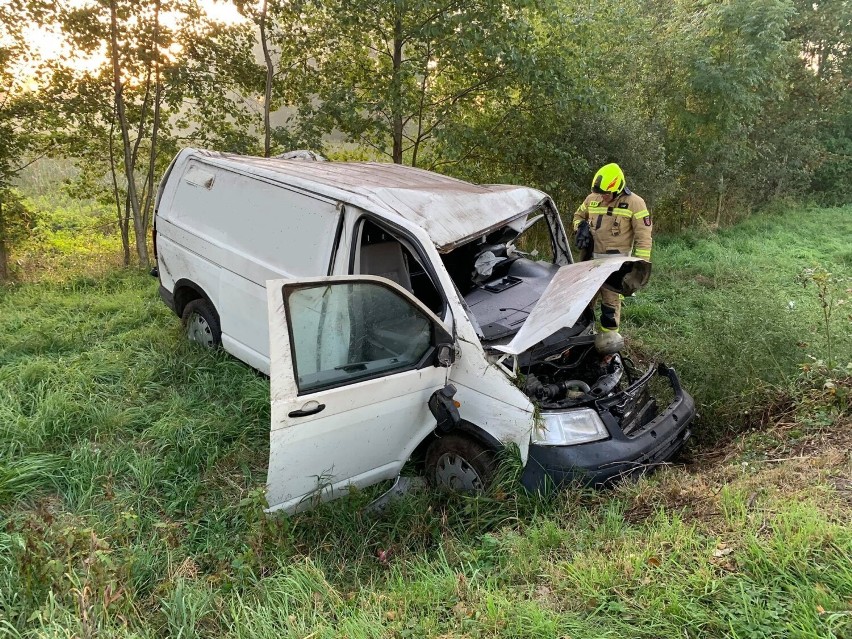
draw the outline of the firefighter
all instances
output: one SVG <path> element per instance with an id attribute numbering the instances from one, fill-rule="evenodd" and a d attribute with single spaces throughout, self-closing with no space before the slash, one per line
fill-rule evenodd
<path id="1" fill-rule="evenodd" d="M 592 192 L 578 208 L 574 215 L 573 226 L 577 238 L 578 248 L 582 248 L 583 238 L 592 246 L 591 257 L 598 258 L 633 255 L 646 261 L 651 262 L 652 234 L 652 221 L 644 200 L 627 188 L 623 171 L 617 164 L 611 163 L 602 167 L 595 175 L 592 182 Z M 605 286 L 601 290 L 601 313 L 599 327 L 601 331 L 618 331 L 620 317 L 621 294 Z"/>

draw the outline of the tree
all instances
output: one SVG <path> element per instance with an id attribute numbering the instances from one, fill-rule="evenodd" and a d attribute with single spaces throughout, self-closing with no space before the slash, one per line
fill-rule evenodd
<path id="1" fill-rule="evenodd" d="M 0 6 L 0 282 L 8 279 L 8 257 L 11 243 L 21 235 L 21 230 L 28 227 L 29 213 L 10 188 L 13 178 L 33 160 L 28 154 L 42 155 L 47 145 L 42 132 L 41 121 L 44 110 L 44 104 L 38 91 L 30 86 L 39 80 L 41 69 L 28 47 L 23 29 L 24 25 L 37 23 L 43 20 L 49 11 L 49 4 L 36 1 L 11 0 Z"/>
<path id="2" fill-rule="evenodd" d="M 125 264 L 131 263 L 130 244 L 132 238 L 138 263 L 146 267 L 149 262 L 147 240 L 156 190 L 156 177 L 162 173 L 181 141 L 203 142 L 225 138 L 241 139 L 232 130 L 246 123 L 242 97 L 229 95 L 245 66 L 251 43 L 244 27 L 227 28 L 208 22 L 196 0 L 92 0 L 63 6 L 59 19 L 63 34 L 74 49 L 103 62 L 90 71 L 81 71 L 72 64 L 57 62 L 52 76 L 52 90 L 65 108 L 65 152 L 81 161 L 82 175 L 77 187 L 90 189 L 89 195 L 108 196 L 116 210 L 116 218 L 123 242 Z M 221 73 L 223 67 L 234 73 Z"/>
<path id="3" fill-rule="evenodd" d="M 703 0 L 679 0 L 673 3 L 656 0 L 640 0 L 640 29 L 647 39 L 637 45 L 632 62 L 636 81 L 643 90 L 637 93 L 637 115 L 648 128 L 659 129 L 671 162 L 677 169 L 677 176 L 668 194 L 668 204 L 683 220 L 711 215 L 718 224 L 729 202 L 736 196 L 746 207 L 759 202 L 766 189 L 764 167 L 780 165 L 782 157 L 774 159 L 763 124 L 774 104 L 785 99 L 789 86 L 786 77 L 792 49 L 786 39 L 786 31 L 793 9 L 789 0 L 726 0 L 722 2 Z"/>
<path id="4" fill-rule="evenodd" d="M 807 184 L 808 190 L 826 203 L 838 204 L 852 201 L 852 44 L 852 3 L 848 0 L 829 0 L 818 2 L 795 1 L 797 11 L 791 26 L 791 39 L 801 54 L 797 59 L 798 77 L 791 121 L 809 123 L 808 140 L 813 151 L 808 159 L 811 165 L 811 179 Z"/>
<path id="5" fill-rule="evenodd" d="M 616 160 L 626 169 L 631 184 L 641 183 L 643 195 L 663 181 L 667 173 L 666 156 L 656 132 L 643 126 L 628 112 L 637 89 L 633 77 L 620 65 L 635 44 L 635 4 L 620 2 L 593 6 L 559 1 L 537 4 L 534 11 L 527 11 L 532 31 L 524 46 L 524 57 L 515 64 L 515 72 L 503 90 L 487 102 L 470 108 L 441 131 L 434 152 L 442 158 L 436 165 L 466 179 L 481 182 L 506 182 L 530 184 L 548 192 L 568 211 L 587 195 L 593 173 L 603 164 Z M 590 37 L 595 33 L 606 33 L 606 38 Z"/>
<path id="6" fill-rule="evenodd" d="M 444 0 L 438 3 L 425 0 L 389 0 L 369 1 L 336 0 L 312 4 L 305 18 L 314 37 L 310 93 L 301 105 L 302 124 L 327 132 L 340 131 L 349 140 L 366 146 L 397 163 L 423 164 L 427 147 L 445 126 L 473 105 L 489 101 L 506 89 L 523 54 L 524 45 L 531 32 L 525 2 L 508 4 L 491 0 Z"/>
<path id="7" fill-rule="evenodd" d="M 103 171 L 108 171 L 110 188 L 103 186 L 88 195 L 100 195 L 105 191 L 110 192 L 123 245 L 125 265 L 130 263 L 131 228 L 137 257 L 141 265 L 148 265 L 146 233 L 153 203 L 154 177 L 161 128 L 163 99 L 162 68 L 167 63 L 166 52 L 173 39 L 162 23 L 162 15 L 173 7 L 158 0 L 131 2 L 124 0 L 99 0 L 81 4 L 63 5 L 59 17 L 62 33 L 75 50 L 103 61 L 94 71 L 81 72 L 69 61 L 57 61 L 52 80 L 52 89 L 65 105 L 66 152 L 83 160 L 82 183 L 91 188 L 97 186 Z"/>
<path id="8" fill-rule="evenodd" d="M 310 63 L 314 38 L 307 21 L 307 0 L 262 0 L 260 6 L 248 0 L 234 0 L 238 11 L 255 25 L 262 54 L 262 63 L 257 70 L 250 61 L 236 80 L 248 97 L 260 93 L 260 101 L 262 116 L 263 156 L 268 157 L 277 149 L 319 145 L 319 137 L 286 125 L 273 128 L 272 115 L 285 109 L 292 110 L 300 101 L 307 103 L 311 98 L 306 91 L 307 83 L 306 78 L 314 72 Z"/>

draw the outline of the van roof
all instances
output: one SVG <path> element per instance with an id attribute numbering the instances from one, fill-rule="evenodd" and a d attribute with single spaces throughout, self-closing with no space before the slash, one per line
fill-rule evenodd
<path id="1" fill-rule="evenodd" d="M 229 168 L 293 186 L 357 206 L 392 219 L 397 216 L 424 228 L 440 252 L 447 252 L 471 239 L 525 216 L 544 202 L 549 196 L 532 188 L 507 185 L 478 185 L 421 169 L 388 163 L 368 162 L 318 162 L 247 156 L 186 148 L 181 154 L 188 160 L 193 157 L 205 163 Z"/>

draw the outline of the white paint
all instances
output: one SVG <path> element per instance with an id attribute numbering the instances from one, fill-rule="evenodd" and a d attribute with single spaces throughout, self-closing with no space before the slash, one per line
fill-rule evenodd
<path id="1" fill-rule="evenodd" d="M 429 397 L 447 383 L 447 369 L 428 365 L 418 370 L 410 370 L 322 391 L 298 395 L 288 328 L 284 310 L 282 288 L 288 281 L 279 280 L 268 282 L 269 317 L 271 341 L 271 393 L 272 415 L 267 495 L 270 510 L 298 511 L 315 503 L 345 495 L 348 485 L 365 486 L 396 476 L 414 449 L 436 426 L 427 405 Z M 389 285 L 438 325 L 442 322 L 405 290 L 382 278 L 358 276 L 359 280 L 381 281 Z M 320 404 L 326 405 L 321 412 L 302 417 L 289 417 L 290 412 L 312 408 Z M 333 278 L 307 278 L 306 282 L 350 282 L 353 276 Z"/>
<path id="2" fill-rule="evenodd" d="M 303 162 L 233 156 L 186 149 L 177 156 L 162 184 L 157 199 L 158 263 L 162 285 L 171 292 L 179 279 L 189 279 L 203 289 L 220 314 L 225 350 L 269 375 L 272 410 L 268 488 L 269 509 L 292 512 L 346 493 L 348 485 L 366 486 L 395 476 L 417 446 L 433 431 L 436 423 L 426 404 L 431 394 L 449 382 L 456 386 L 461 418 L 504 444 L 516 444 L 525 463 L 533 425 L 533 403 L 513 382 L 513 372 L 489 360 L 439 252 L 510 222 L 521 229 L 532 207 L 549 201 L 544 193 L 519 187 L 476 186 L 425 171 L 392 165 Z M 381 282 L 399 293 L 431 321 L 453 336 L 458 359 L 450 369 L 427 366 L 299 395 L 282 295 L 284 283 L 350 282 L 354 279 Z M 365 215 L 399 229 L 399 239 L 431 270 L 433 282 L 448 303 L 443 317 L 438 317 L 401 287 L 386 279 L 362 275 L 350 276 L 352 242 Z M 607 268 L 592 264 L 562 268 L 516 338 L 503 350 L 520 352 L 564 325 L 572 325 L 608 275 L 631 258 L 609 259 Z M 324 410 L 311 415 L 290 417 L 290 413 L 322 405 Z M 333 246 L 342 216 L 342 230 L 338 245 Z M 567 285 L 579 282 L 579 294 Z"/>
<path id="3" fill-rule="evenodd" d="M 224 169 L 231 174 L 239 174 L 326 198 L 330 201 L 344 202 L 378 214 L 394 222 L 408 221 L 424 229 L 435 247 L 446 249 L 526 216 L 533 209 L 549 200 L 545 193 L 531 188 L 508 185 L 477 185 L 420 169 L 388 163 L 362 162 L 312 162 L 245 156 L 184 148 L 177 158 L 175 168 L 188 162 Z"/>
<path id="4" fill-rule="evenodd" d="M 549 284 L 521 328 L 508 344 L 495 346 L 496 350 L 510 354 L 517 355 L 528 350 L 548 336 L 563 328 L 574 326 L 583 312 L 589 305 L 608 277 L 620 269 L 623 264 L 630 262 L 641 262 L 639 258 L 623 257 L 612 257 L 605 259 L 582 262 L 561 267 Z"/>

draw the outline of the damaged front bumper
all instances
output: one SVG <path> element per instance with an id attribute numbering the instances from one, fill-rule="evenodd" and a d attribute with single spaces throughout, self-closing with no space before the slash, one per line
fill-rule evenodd
<path id="1" fill-rule="evenodd" d="M 668 378 L 674 392 L 674 400 L 655 417 L 641 426 L 625 433 L 614 414 L 628 402 L 636 400 L 629 389 L 620 396 L 597 404 L 598 412 L 609 433 L 609 439 L 590 443 L 562 446 L 530 444 L 529 457 L 522 476 L 522 484 L 530 491 L 540 491 L 551 485 L 557 486 L 570 482 L 579 481 L 588 485 L 601 486 L 620 478 L 636 476 L 671 459 L 683 446 L 691 434 L 689 426 L 696 414 L 694 400 L 681 386 L 674 370 L 660 363 L 655 372 L 649 372 L 648 377 L 655 373 Z M 635 387 L 643 385 L 642 379 Z"/>

